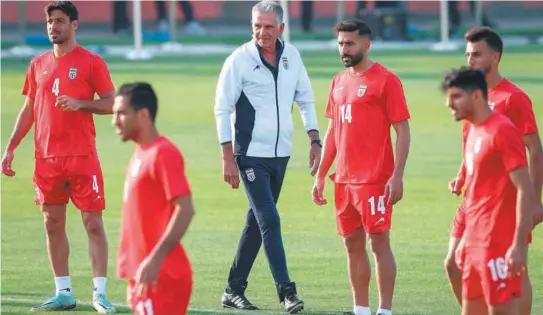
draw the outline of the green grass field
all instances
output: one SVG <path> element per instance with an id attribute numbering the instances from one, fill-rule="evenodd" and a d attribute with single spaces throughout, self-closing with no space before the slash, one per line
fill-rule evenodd
<path id="1" fill-rule="evenodd" d="M 420 52 L 375 52 L 372 57 L 397 72 L 403 81 L 412 116 L 411 122 L 412 144 L 404 181 L 404 199 L 396 207 L 393 221 L 392 242 L 398 265 L 398 274 L 394 302 L 394 314 L 458 314 L 459 310 L 450 292 L 442 263 L 447 250 L 450 226 L 459 200 L 447 191 L 447 182 L 456 172 L 461 155 L 460 124 L 453 121 L 438 87 L 443 72 L 453 66 L 463 65 L 465 61 L 462 52 L 439 54 Z M 232 191 L 222 180 L 220 150 L 217 142 L 213 111 L 215 84 L 224 58 L 207 56 L 186 57 L 137 63 L 118 60 L 108 61 L 116 87 L 126 81 L 145 80 L 152 83 L 159 95 L 158 129 L 176 142 L 184 153 L 195 200 L 196 216 L 183 242 L 193 263 L 195 274 L 195 285 L 190 307 L 192 314 L 219 311 L 220 297 L 244 222 L 247 203 L 243 190 Z M 352 304 L 346 269 L 346 261 L 341 238 L 336 234 L 334 212 L 331 206 L 319 208 L 311 203 L 310 191 L 313 181 L 308 169 L 308 143 L 299 115 L 295 113 L 296 132 L 293 153 L 279 205 L 290 273 L 306 303 L 306 314 L 338 313 L 351 310 Z M 33 203 L 32 173 L 33 169 L 32 131 L 17 150 L 14 165 L 17 175 L 13 178 L 2 177 L 2 314 L 27 314 L 31 306 L 49 296 L 55 288 L 46 252 L 43 224 L 39 210 Z M 106 183 L 107 209 L 104 214 L 110 247 L 108 294 L 112 302 L 125 304 L 125 283 L 114 278 L 120 218 L 120 208 L 125 168 L 133 149 L 133 144 L 119 142 L 109 116 L 96 117 L 98 146 Z M 93 314 L 90 306 L 92 285 L 87 239 L 77 210 L 70 206 L 67 227 L 71 246 L 70 267 L 74 293 L 80 305 L 75 311 L 80 314 Z M 507 50 L 502 60 L 502 73 L 518 84 L 531 96 L 538 121 L 542 123 L 543 83 L 540 65 L 543 49 Z M 20 94 L 27 62 L 9 60 L 2 63 L 2 150 L 10 134 L 23 98 Z M 316 95 L 321 130 L 326 128 L 324 109 L 331 77 L 343 68 L 336 53 L 306 53 L 304 58 Z M 248 297 L 266 313 L 284 312 L 277 302 L 274 284 L 264 255 L 261 251 L 249 280 Z M 531 274 L 534 287 L 534 314 L 543 314 L 543 231 L 540 226 L 534 233 L 534 242 L 530 252 Z M 371 305 L 373 311 L 378 307 L 374 273 L 371 288 Z M 328 185 L 325 195 L 332 199 L 332 186 Z M 128 308 L 120 307 L 119 312 L 128 312 Z"/>

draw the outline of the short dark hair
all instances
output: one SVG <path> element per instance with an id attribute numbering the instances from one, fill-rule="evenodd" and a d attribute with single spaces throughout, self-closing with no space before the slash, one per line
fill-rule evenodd
<path id="1" fill-rule="evenodd" d="M 480 41 L 484 40 L 487 45 L 494 51 L 499 53 L 500 60 L 503 52 L 503 41 L 499 35 L 496 31 L 489 27 L 475 27 L 465 33 L 464 38 L 467 42 L 475 43 Z"/>
<path id="2" fill-rule="evenodd" d="M 468 92 L 472 92 L 476 90 L 481 90 L 484 99 L 487 100 L 487 84 L 485 76 L 483 72 L 479 69 L 472 68 L 464 66 L 459 68 L 453 69 L 446 73 L 442 82 L 442 90 L 445 91 L 449 88 L 455 87 Z"/>
<path id="3" fill-rule="evenodd" d="M 149 83 L 143 82 L 133 82 L 131 83 L 126 83 L 121 86 L 116 93 L 116 96 L 123 96 L 128 98 L 128 103 L 136 112 L 142 109 L 146 108 L 149 112 L 152 121 L 154 122 L 157 114 L 158 108 L 158 102 L 156 94 L 152 87 Z"/>
<path id="4" fill-rule="evenodd" d="M 371 30 L 367 24 L 362 21 L 358 19 L 353 19 L 355 20 L 345 20 L 340 22 L 336 24 L 335 29 L 336 35 L 340 32 L 358 32 L 359 35 L 364 36 L 370 36 L 371 34 Z"/>
<path id="5" fill-rule="evenodd" d="M 64 13 L 69 17 L 71 23 L 72 22 L 78 20 L 78 11 L 76 7 L 72 2 L 68 1 L 53 1 L 46 6 L 44 11 L 49 17 L 53 11 L 58 10 L 62 11 Z"/>

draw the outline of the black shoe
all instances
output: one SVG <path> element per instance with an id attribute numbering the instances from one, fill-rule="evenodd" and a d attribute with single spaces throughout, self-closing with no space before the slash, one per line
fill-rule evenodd
<path id="1" fill-rule="evenodd" d="M 294 281 L 293 283 L 282 285 L 277 285 L 277 291 L 279 298 L 280 303 L 284 303 L 285 309 L 288 313 L 293 314 L 297 313 L 303 310 L 304 306 L 304 302 L 297 296 L 297 292 L 296 287 Z"/>
<path id="2" fill-rule="evenodd" d="M 221 301 L 222 306 L 226 308 L 232 308 L 246 310 L 259 310 L 259 308 L 251 303 L 246 297 L 244 293 L 246 286 L 244 286 L 239 290 L 234 290 L 227 286 L 222 296 Z"/>

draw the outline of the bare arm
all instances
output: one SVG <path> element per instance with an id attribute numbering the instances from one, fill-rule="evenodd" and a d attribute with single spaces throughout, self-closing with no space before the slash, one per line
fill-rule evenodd
<path id="1" fill-rule="evenodd" d="M 8 141 L 7 148 L 8 151 L 14 151 L 30 130 L 34 122 L 33 109 L 33 105 L 34 101 L 26 96 L 25 102 L 18 115 L 15 124 L 13 131 Z"/>
<path id="2" fill-rule="evenodd" d="M 335 141 L 333 122 L 334 120 L 330 119 L 328 128 L 325 136 L 323 148 L 323 152 L 319 168 L 317 174 L 317 179 L 324 180 L 327 174 L 333 163 L 337 153 L 337 149 Z"/>
<path id="3" fill-rule="evenodd" d="M 231 161 L 234 155 L 233 153 L 233 149 L 232 142 L 221 144 L 222 156 L 223 161 Z"/>
<path id="4" fill-rule="evenodd" d="M 191 195 L 176 198 L 173 202 L 175 206 L 174 212 L 166 229 L 166 230 L 161 239 L 153 249 L 150 255 L 153 259 L 157 259 L 159 261 L 163 261 L 167 255 L 171 252 L 180 241 L 187 230 L 190 223 L 194 215 L 194 210 Z"/>
<path id="5" fill-rule="evenodd" d="M 79 101 L 81 106 L 80 110 L 83 111 L 90 112 L 94 114 L 108 115 L 113 114 L 113 107 L 115 91 L 114 90 L 107 92 L 100 95 L 98 100 L 86 101 Z"/>
<path id="6" fill-rule="evenodd" d="M 535 210 L 536 203 L 535 202 L 535 196 L 533 186 L 530 180 L 528 169 L 526 167 L 522 167 L 510 172 L 509 175 L 511 180 L 517 189 L 517 195 L 516 216 L 517 214 L 516 229 L 513 244 L 519 246 L 527 246 L 528 236 L 533 226 L 533 214 Z"/>
<path id="7" fill-rule="evenodd" d="M 542 192 L 543 182 L 543 151 L 540 139 L 538 133 L 531 133 L 533 134 L 528 134 L 523 137 L 523 141 L 529 152 L 530 177 L 535 191 L 535 198 L 536 202 L 541 203 Z"/>
<path id="8" fill-rule="evenodd" d="M 394 171 L 393 176 L 400 176 L 400 178 L 403 178 L 406 163 L 410 147 L 410 130 L 408 120 L 404 120 L 393 124 L 397 136 L 396 139 L 396 150 L 395 167 Z"/>

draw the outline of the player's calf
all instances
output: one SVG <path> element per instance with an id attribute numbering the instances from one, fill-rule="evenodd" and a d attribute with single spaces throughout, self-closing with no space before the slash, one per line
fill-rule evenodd
<path id="1" fill-rule="evenodd" d="M 390 246 L 389 231 L 369 234 L 369 237 L 372 251 L 375 259 L 377 284 L 379 295 L 380 310 L 385 314 L 389 313 L 392 308 L 392 304 L 396 275 L 396 262 Z"/>
<path id="2" fill-rule="evenodd" d="M 457 300 L 460 305 L 462 304 L 462 274 L 456 262 L 456 257 L 455 253 L 461 238 L 451 237 L 449 245 L 449 249 L 447 255 L 444 262 L 445 268 L 450 285 L 453 292 Z"/>
<path id="3" fill-rule="evenodd" d="M 347 255 L 348 265 L 348 272 L 353 294 L 353 301 L 355 306 L 353 312 L 357 315 L 366 315 L 365 313 L 369 312 L 369 296 L 368 292 L 371 273 L 369 259 L 366 250 L 366 235 L 363 228 L 360 228 L 345 236 L 344 237 L 344 244 Z"/>

